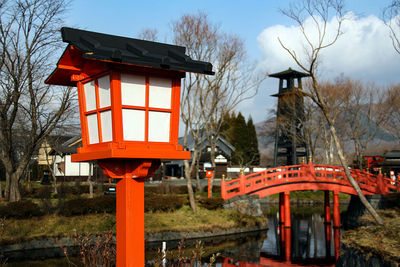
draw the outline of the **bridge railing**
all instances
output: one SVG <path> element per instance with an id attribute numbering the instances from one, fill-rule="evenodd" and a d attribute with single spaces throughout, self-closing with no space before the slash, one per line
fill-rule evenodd
<path id="1" fill-rule="evenodd" d="M 339 185 L 349 186 L 350 184 L 346 177 L 343 167 L 339 166 L 320 165 L 311 163 L 304 164 L 271 168 L 263 171 L 246 175 L 242 175 L 238 178 L 230 181 L 222 181 L 221 186 L 221 194 L 222 198 L 227 199 L 239 195 L 247 194 L 268 187 L 278 186 L 286 183 L 305 182 L 327 182 Z M 400 192 L 400 184 L 394 184 L 389 178 L 385 178 L 381 175 L 377 175 L 354 169 L 350 169 L 351 174 L 357 181 L 361 189 L 371 194 L 376 193 L 384 194 L 390 192 Z"/>

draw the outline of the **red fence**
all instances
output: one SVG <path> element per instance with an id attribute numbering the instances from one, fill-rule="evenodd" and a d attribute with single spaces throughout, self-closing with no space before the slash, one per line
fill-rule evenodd
<path id="1" fill-rule="evenodd" d="M 243 175 L 236 179 L 221 182 L 221 195 L 223 199 L 228 199 L 238 195 L 249 194 L 256 194 L 262 197 L 282 192 L 304 190 L 325 190 L 336 191 L 356 195 L 356 192 L 347 179 L 343 167 L 323 165 L 315 165 L 312 163 L 278 167 L 247 175 Z M 398 182 L 392 182 L 390 178 L 386 178 L 381 175 L 376 175 L 355 169 L 351 169 L 351 174 L 358 183 L 364 194 L 383 194 L 400 191 L 400 186 Z"/>

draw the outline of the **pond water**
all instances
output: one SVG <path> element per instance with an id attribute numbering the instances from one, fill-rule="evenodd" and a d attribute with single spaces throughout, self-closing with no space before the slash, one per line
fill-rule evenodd
<path id="1" fill-rule="evenodd" d="M 280 234 L 277 213 L 272 209 L 267 216 L 269 229 L 265 232 L 253 233 L 239 236 L 229 241 L 221 242 L 214 240 L 214 244 L 210 246 L 210 243 L 205 242 L 206 246 L 204 247 L 206 256 L 204 257 L 206 262 L 208 258 L 217 252 L 220 254 L 217 260 L 216 266 L 228 267 L 239 266 L 250 266 L 255 267 L 260 266 L 334 266 L 335 261 L 333 229 L 331 227 L 331 242 L 327 249 L 325 234 L 326 228 L 323 219 L 322 208 L 305 207 L 293 208 L 292 211 L 291 248 L 289 260 L 285 258 L 285 249 L 281 245 Z M 173 246 L 174 244 L 166 244 Z"/>
<path id="2" fill-rule="evenodd" d="M 333 229 L 330 230 L 332 236 L 331 241 L 330 248 L 327 249 L 325 234 L 326 228 L 323 219 L 323 213 L 322 208 L 304 207 L 292 207 L 291 251 L 290 252 L 290 257 L 285 257 L 285 247 L 282 247 L 280 236 L 280 229 L 277 218 L 276 207 L 268 208 L 266 216 L 268 220 L 268 230 L 263 232 L 256 232 L 239 235 L 228 236 L 216 238 L 210 238 L 202 240 L 201 246 L 196 248 L 197 240 L 188 240 L 184 241 L 181 251 L 176 250 L 180 242 L 167 242 L 167 256 L 177 258 L 180 252 L 187 257 L 191 257 L 195 253 L 203 252 L 202 262 L 207 263 L 212 255 L 218 255 L 215 262 L 215 266 L 222 267 L 245 266 L 257 267 L 266 266 L 334 266 L 335 261 Z M 67 261 L 63 257 L 56 259 L 44 259 L 32 261 L 9 261 L 8 266 L 12 267 L 17 266 L 68 266 Z M 159 250 L 162 244 L 157 242 L 146 244 L 146 260 L 150 267 L 154 261 L 161 259 L 161 254 Z M 79 259 L 73 259 L 75 262 Z"/>

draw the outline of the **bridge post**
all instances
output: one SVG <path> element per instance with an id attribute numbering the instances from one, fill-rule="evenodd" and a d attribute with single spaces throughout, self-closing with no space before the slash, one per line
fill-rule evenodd
<path id="1" fill-rule="evenodd" d="M 340 247 L 340 218 L 339 199 L 339 193 L 338 191 L 334 191 L 333 200 L 333 213 L 334 241 L 335 253 L 335 257 L 336 261 L 339 257 Z"/>
<path id="2" fill-rule="evenodd" d="M 330 192 L 331 191 L 327 190 L 325 191 L 324 192 L 325 196 L 324 203 L 324 215 L 325 233 L 326 249 L 326 253 L 327 257 L 330 257 L 331 255 L 331 218 L 330 199 Z"/>
<path id="3" fill-rule="evenodd" d="M 377 177 L 377 183 L 379 194 L 384 194 L 386 193 L 386 189 L 387 189 L 384 182 L 384 178 L 382 174 L 383 173 L 379 173 Z"/>
<path id="4" fill-rule="evenodd" d="M 284 192 L 284 229 L 285 249 L 285 261 L 289 261 L 291 257 L 291 223 L 290 204 L 290 192 Z"/>
<path id="5" fill-rule="evenodd" d="M 279 193 L 279 226 L 280 236 L 281 252 L 283 255 L 284 251 L 285 238 L 284 233 L 285 235 L 284 226 L 284 216 L 285 212 L 284 205 L 284 193 Z"/>
<path id="6" fill-rule="evenodd" d="M 245 177 L 244 172 L 245 171 L 241 170 L 239 178 L 240 178 L 240 192 L 241 194 L 245 194 L 246 192 L 245 193 L 246 189 L 246 181 Z"/>
<path id="7" fill-rule="evenodd" d="M 226 182 L 223 175 L 223 178 L 221 182 L 221 198 L 225 200 L 227 199 L 226 184 Z"/>

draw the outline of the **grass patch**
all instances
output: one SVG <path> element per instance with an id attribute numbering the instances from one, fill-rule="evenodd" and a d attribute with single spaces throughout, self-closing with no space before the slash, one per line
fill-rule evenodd
<path id="1" fill-rule="evenodd" d="M 145 224 L 146 232 L 151 233 L 169 231 L 190 231 L 211 230 L 214 228 L 228 229 L 234 227 L 263 225 L 267 222 L 265 218 L 261 218 L 248 216 L 229 210 L 217 209 L 219 210 L 209 210 L 197 205 L 197 212 L 193 213 L 188 205 L 183 207 L 173 212 L 168 212 L 146 213 L 145 216 Z"/>
<path id="2" fill-rule="evenodd" d="M 100 214 L 92 214 L 77 216 L 66 217 L 53 214 L 29 219 L 3 219 L 4 231 L 1 236 L 0 244 L 9 244 L 37 238 L 55 237 L 68 236 L 72 237 L 76 231 L 77 234 L 98 234 L 106 232 L 110 230 L 116 232 L 116 220 L 115 215 L 111 214 L 102 213 Z M 209 210 L 198 206 L 196 214 L 192 212 L 189 206 L 184 206 L 179 209 L 172 212 L 151 212 L 145 213 L 145 232 L 152 233 L 167 231 L 190 231 L 211 230 L 217 227 L 224 229 L 228 229 L 232 227 L 247 227 L 266 224 L 266 218 L 253 217 L 241 214 L 234 211 L 220 209 L 214 210 Z"/>
<path id="3" fill-rule="evenodd" d="M 92 214 L 88 215 L 71 217 L 66 217 L 54 215 L 50 215 L 28 219 L 24 219 L 20 220 L 16 219 L 4 219 L 4 231 L 1 237 L 0 244 L 9 243 L 15 243 L 36 238 L 54 237 L 69 236 L 73 236 L 75 232 L 79 234 L 102 233 L 112 229 L 115 231 L 115 216 L 108 214 Z"/>
<path id="4" fill-rule="evenodd" d="M 375 255 L 380 256 L 383 260 L 388 261 L 400 262 L 400 209 L 394 209 L 390 210 L 378 210 L 379 213 L 384 221 L 384 226 L 373 225 L 365 226 L 353 230 L 347 231 L 344 233 L 341 241 L 346 245 L 357 249 L 369 256 Z M 371 215 L 364 215 L 361 219 L 363 223 L 372 223 L 374 221 Z"/>

